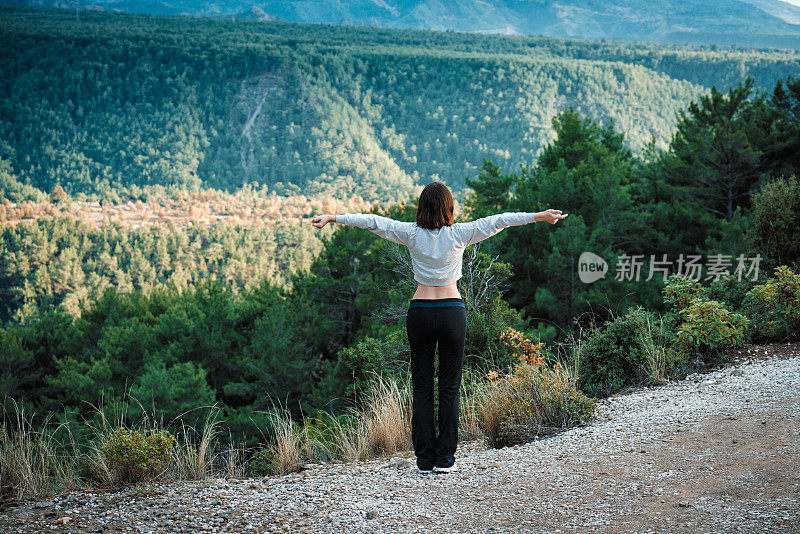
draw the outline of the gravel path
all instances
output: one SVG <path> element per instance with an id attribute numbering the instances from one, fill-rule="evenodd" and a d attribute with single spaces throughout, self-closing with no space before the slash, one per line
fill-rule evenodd
<path id="1" fill-rule="evenodd" d="M 600 421 L 529 444 L 498 450 L 487 450 L 478 442 L 462 443 L 458 453 L 459 472 L 419 476 L 409 456 L 358 463 L 317 466 L 292 475 L 246 480 L 215 480 L 192 483 L 152 484 L 115 493 L 74 492 L 38 507 L 27 505 L 0 513 L 0 532 L 196 532 L 205 531 L 256 532 L 692 532 L 800 532 L 800 345 L 783 345 L 780 354 L 766 346 L 759 355 L 728 368 L 664 386 L 616 396 L 600 403 Z"/>

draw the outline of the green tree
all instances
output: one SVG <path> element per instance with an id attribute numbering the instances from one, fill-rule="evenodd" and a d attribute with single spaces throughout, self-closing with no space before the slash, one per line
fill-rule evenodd
<path id="1" fill-rule="evenodd" d="M 762 151 L 761 128 L 754 114 L 749 113 L 749 109 L 760 104 L 762 97 L 758 96 L 749 101 L 753 88 L 753 78 L 747 78 L 745 82 L 729 90 L 727 96 L 712 85 L 710 94 L 701 96 L 698 102 L 692 102 L 688 107 L 688 113 L 681 110 L 676 131 L 663 168 L 669 193 L 687 204 L 694 205 L 728 222 L 732 220 L 736 206 L 749 206 L 749 196 L 762 174 L 761 161 Z"/>
<path id="2" fill-rule="evenodd" d="M 131 389 L 131 397 L 138 400 L 145 409 L 150 410 L 158 417 L 163 417 L 165 423 L 169 424 L 179 419 L 193 426 L 197 426 L 205 414 L 204 408 L 213 406 L 216 399 L 206 380 L 206 372 L 201 365 L 191 362 L 180 362 L 168 367 L 162 360 L 145 366 L 144 372 Z M 138 406 L 131 405 L 131 411 L 138 414 Z"/>

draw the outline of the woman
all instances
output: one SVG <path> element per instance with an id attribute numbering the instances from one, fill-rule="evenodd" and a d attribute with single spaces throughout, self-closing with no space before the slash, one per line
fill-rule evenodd
<path id="1" fill-rule="evenodd" d="M 418 285 L 407 312 L 406 328 L 410 346 L 413 393 L 412 422 L 412 441 L 420 473 L 449 472 L 455 468 L 455 453 L 458 441 L 459 397 L 467 322 L 466 309 L 456 284 L 462 275 L 462 259 L 465 248 L 496 234 L 506 227 L 542 221 L 554 224 L 568 215 L 553 209 L 535 213 L 518 212 L 497 214 L 470 222 L 454 223 L 454 205 L 451 193 L 443 182 L 432 182 L 427 185 L 420 194 L 415 222 L 401 222 L 373 214 L 320 215 L 311 220 L 314 227 L 321 228 L 330 221 L 367 229 L 383 238 L 409 247 L 415 281 Z M 437 344 L 439 352 L 439 433 L 436 437 L 434 417 L 434 356 Z"/>

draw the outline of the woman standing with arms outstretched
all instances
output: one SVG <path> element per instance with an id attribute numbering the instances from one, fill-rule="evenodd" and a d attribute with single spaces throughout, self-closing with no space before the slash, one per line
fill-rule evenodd
<path id="1" fill-rule="evenodd" d="M 367 229 L 383 238 L 409 247 L 415 281 L 418 285 L 407 312 L 406 328 L 410 346 L 413 395 L 412 418 L 412 441 L 420 473 L 449 472 L 455 468 L 455 452 L 458 444 L 459 398 L 467 323 L 466 309 L 456 284 L 462 275 L 462 261 L 465 248 L 496 234 L 506 227 L 543 221 L 554 224 L 568 215 L 552 209 L 535 213 L 519 212 L 498 214 L 464 223 L 454 223 L 454 202 L 450 191 L 443 182 L 431 182 L 421 192 L 418 203 L 416 222 L 402 222 L 373 214 L 320 215 L 310 221 L 316 228 L 323 228 L 329 221 Z M 437 343 L 439 354 L 439 432 L 437 437 L 434 416 L 434 359 Z"/>

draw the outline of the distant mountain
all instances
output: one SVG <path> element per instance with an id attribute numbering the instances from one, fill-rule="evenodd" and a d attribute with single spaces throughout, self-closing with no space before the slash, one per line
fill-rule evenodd
<path id="1" fill-rule="evenodd" d="M 560 37 L 707 44 L 717 44 L 766 47 L 800 48 L 800 6 L 780 0 L 595 0 L 409 0 L 146 0 L 0 0 L 0 4 L 54 7 L 90 7 L 140 13 L 204 16 L 239 16 L 259 20 L 284 19 L 289 21 L 487 33 L 532 34 Z"/>
<path id="2" fill-rule="evenodd" d="M 264 21 L 268 21 L 277 20 L 278 18 L 274 16 L 267 13 L 257 6 L 253 6 L 251 9 L 239 15 L 242 18 L 248 20 Z"/>
<path id="3" fill-rule="evenodd" d="M 768 13 L 781 19 L 791 24 L 800 24 L 800 4 L 796 3 L 791 3 L 780 0 L 744 0 Z"/>

